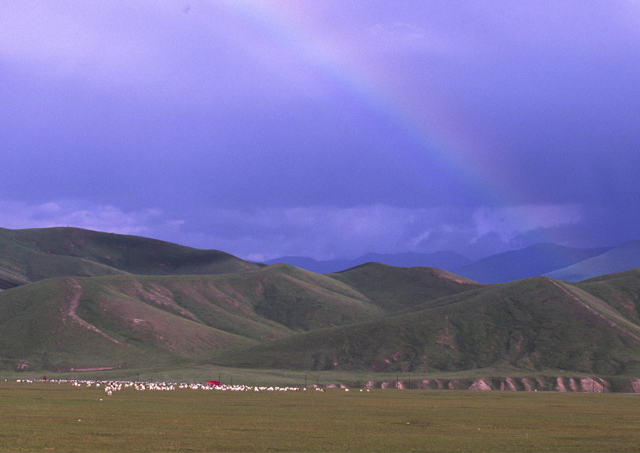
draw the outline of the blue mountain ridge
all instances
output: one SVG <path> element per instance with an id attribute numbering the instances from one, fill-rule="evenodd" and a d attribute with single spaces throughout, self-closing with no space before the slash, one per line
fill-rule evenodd
<path id="1" fill-rule="evenodd" d="M 443 251 L 425 254 L 410 252 L 391 254 L 368 253 L 357 258 L 353 259 L 339 259 L 319 261 L 307 257 L 293 256 L 287 256 L 274 259 L 264 262 L 267 264 L 286 263 L 307 270 L 318 273 L 333 273 L 338 272 L 371 262 L 377 262 L 398 267 L 433 267 L 445 270 L 451 270 L 472 263 L 472 260 L 460 254 L 450 251 Z"/>
<path id="2" fill-rule="evenodd" d="M 557 279 L 575 282 L 611 273 L 618 272 L 640 267 L 640 241 L 631 241 L 615 247 L 602 247 L 582 249 L 547 243 L 536 244 L 525 248 L 496 254 L 474 261 L 456 252 L 446 251 L 425 254 L 410 252 L 391 254 L 368 253 L 354 259 L 339 259 L 320 261 L 307 257 L 287 256 L 267 261 L 265 264 L 285 263 L 317 273 L 330 273 L 339 272 L 371 261 L 398 267 L 432 267 L 449 271 L 478 282 L 487 284 L 507 282 L 535 276 L 545 275 Z"/>
<path id="3" fill-rule="evenodd" d="M 640 267 L 640 241 L 637 240 L 624 243 L 601 254 L 574 264 L 570 266 L 547 273 L 546 276 L 556 279 L 576 282 L 608 274 L 616 273 Z"/>

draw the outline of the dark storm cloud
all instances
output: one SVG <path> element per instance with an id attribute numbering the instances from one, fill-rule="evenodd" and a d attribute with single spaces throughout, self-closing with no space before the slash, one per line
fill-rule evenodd
<path id="1" fill-rule="evenodd" d="M 548 241 L 584 246 L 606 245 L 635 238 L 640 190 L 635 178 L 640 168 L 639 135 L 640 5 L 632 1 L 557 2 L 434 1 L 368 2 L 316 1 L 195 1 L 189 2 L 133 2 L 37 1 L 3 4 L 0 19 L 1 226 L 15 228 L 62 224 L 152 236 L 205 248 L 219 248 L 245 257 L 266 258 L 287 254 L 307 254 L 320 259 L 368 252 L 456 250 L 476 255 Z"/>

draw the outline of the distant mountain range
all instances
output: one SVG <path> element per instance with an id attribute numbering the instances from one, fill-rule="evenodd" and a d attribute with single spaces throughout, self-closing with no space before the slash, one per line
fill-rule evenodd
<path id="1" fill-rule="evenodd" d="M 318 273 L 331 273 L 338 272 L 364 264 L 371 262 L 376 262 L 398 267 L 433 267 L 445 270 L 451 270 L 471 264 L 472 260 L 455 252 L 448 251 L 425 254 L 409 252 L 393 254 L 387 254 L 369 253 L 352 260 L 340 259 L 321 261 L 317 261 L 311 258 L 295 256 L 288 256 L 266 261 L 265 263 L 269 265 L 279 263 L 289 264 L 303 269 Z"/>
<path id="2" fill-rule="evenodd" d="M 563 268 L 546 273 L 546 275 L 555 279 L 570 281 L 579 281 L 603 275 L 616 273 L 639 267 L 640 267 L 640 241 L 630 241 L 619 246 L 608 250 L 603 253 L 596 255 Z"/>
<path id="3" fill-rule="evenodd" d="M 152 239 L 95 232 L 73 228 L 25 230 L 0 230 L 0 277 L 4 289 L 0 291 L 0 369 L 39 370 L 139 369 L 153 367 L 183 367 L 211 364 L 236 367 L 323 370 L 458 372 L 481 369 L 490 375 L 518 372 L 592 373 L 614 376 L 636 376 L 640 371 L 640 268 L 571 283 L 540 275 L 498 284 L 482 284 L 446 270 L 429 267 L 400 267 L 370 262 L 337 273 L 319 274 L 286 264 L 265 265 L 250 263 L 220 251 L 194 249 Z M 550 256 L 557 249 L 576 260 L 593 253 L 593 257 L 578 260 L 591 270 L 620 259 L 630 263 L 639 244 L 631 243 L 601 253 L 567 250 L 544 244 L 507 256 L 511 263 L 532 256 Z M 528 272 L 547 269 L 543 260 L 521 268 Z"/>
<path id="4" fill-rule="evenodd" d="M 318 273 L 330 273 L 337 272 L 370 262 L 376 262 L 398 267 L 433 267 L 449 271 L 481 283 L 489 284 L 502 283 L 543 275 L 562 280 L 576 282 L 606 274 L 619 272 L 640 267 L 640 241 L 632 241 L 616 247 L 605 247 L 586 249 L 580 249 L 546 243 L 537 244 L 526 248 L 497 254 L 475 261 L 454 252 L 439 252 L 427 254 L 412 253 L 382 254 L 369 253 L 352 260 L 337 260 L 317 261 L 310 258 L 289 256 L 270 260 L 265 264 L 285 263 Z"/>
<path id="5" fill-rule="evenodd" d="M 602 254 L 608 252 L 610 248 L 579 249 L 552 244 L 544 243 L 535 245 L 519 250 L 506 252 L 490 256 L 463 267 L 455 268 L 455 272 L 482 283 L 503 283 L 546 274 L 575 264 Z M 579 276 L 577 281 L 596 276 L 601 275 L 596 268 L 589 268 L 596 274 Z"/>

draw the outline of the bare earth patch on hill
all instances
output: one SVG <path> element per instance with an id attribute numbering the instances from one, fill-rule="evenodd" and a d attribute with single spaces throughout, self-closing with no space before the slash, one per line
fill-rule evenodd
<path id="1" fill-rule="evenodd" d="M 69 278 L 65 280 L 68 284 L 68 286 L 71 290 L 71 294 L 66 297 L 61 301 L 62 320 L 64 324 L 67 318 L 70 318 L 81 326 L 87 329 L 97 333 L 112 342 L 121 346 L 124 346 L 121 342 L 105 333 L 96 327 L 86 322 L 76 314 L 79 302 L 82 296 L 82 289 L 79 283 L 74 278 Z"/>

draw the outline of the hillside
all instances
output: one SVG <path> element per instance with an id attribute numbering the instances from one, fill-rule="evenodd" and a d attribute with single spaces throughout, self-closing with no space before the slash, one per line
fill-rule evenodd
<path id="1" fill-rule="evenodd" d="M 446 296 L 470 290 L 482 285 L 449 272 L 438 269 L 422 267 L 400 268 L 377 263 L 368 263 L 330 276 L 353 287 L 390 313 L 402 310 Z"/>
<path id="2" fill-rule="evenodd" d="M 213 274 L 245 271 L 259 268 L 261 265 L 245 261 L 223 252 L 214 250 L 199 250 L 162 241 L 134 236 L 112 234 L 67 227 L 54 228 L 16 230 L 0 229 L 0 289 L 6 289 L 49 278 L 65 276 L 76 276 L 83 277 L 126 274 L 151 275 Z"/>
<path id="3" fill-rule="evenodd" d="M 366 297 L 338 281 L 285 265 L 278 265 L 247 272 L 221 275 L 155 276 L 109 276 L 86 278 L 69 277 L 53 278 L 0 292 L 0 358 L 4 364 L 26 363 L 33 367 L 82 368 L 101 366 L 136 366 L 150 363 L 163 364 L 205 356 L 213 350 L 270 341 L 305 331 L 359 322 L 384 315 L 384 311 L 371 304 Z"/>
<path id="4" fill-rule="evenodd" d="M 220 251 L 203 251 L 151 239 L 67 228 L 38 230 L 0 230 L 0 271 L 5 289 L 0 292 L 0 369 L 69 370 L 116 368 L 191 367 L 200 364 L 269 369 L 386 372 L 469 372 L 473 370 L 531 373 L 560 371 L 625 376 L 640 374 L 640 269 L 612 274 L 574 283 L 539 276 L 498 284 L 482 284 L 444 270 L 427 267 L 400 268 L 373 262 L 332 274 L 318 274 L 285 264 L 267 266 L 249 263 Z"/>
<path id="5" fill-rule="evenodd" d="M 377 320 L 329 330 L 315 331 L 228 354 L 220 354 L 216 360 L 224 365 L 319 370 L 331 370 L 422 371 L 426 372 L 466 370 L 484 368 L 527 371 L 538 370 L 563 370 L 586 373 L 625 374 L 640 372 L 640 326 L 600 299 L 582 290 L 541 276 L 509 283 L 483 287 L 439 299 L 438 304 L 428 303 L 408 313 L 394 315 Z"/>
<path id="6" fill-rule="evenodd" d="M 604 300 L 633 323 L 640 325 L 640 268 L 619 273 L 606 275 L 586 280 L 574 285 L 577 287 L 589 293 L 602 300 Z"/>

